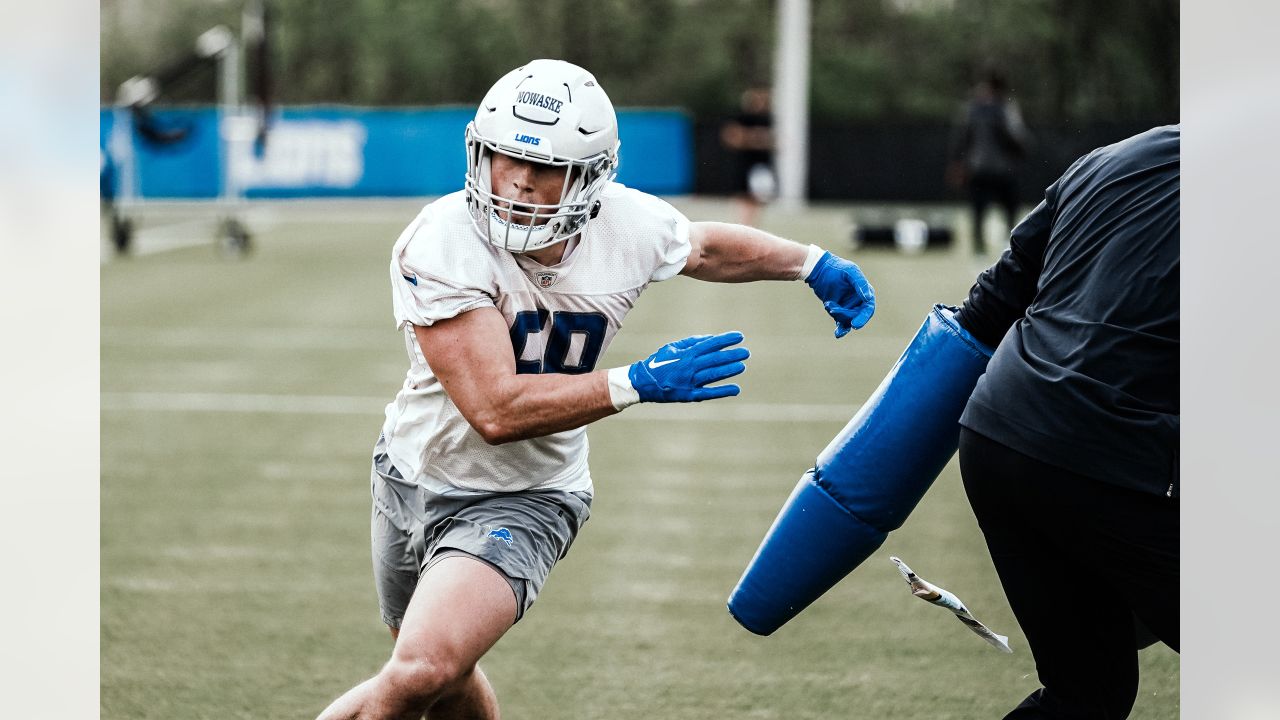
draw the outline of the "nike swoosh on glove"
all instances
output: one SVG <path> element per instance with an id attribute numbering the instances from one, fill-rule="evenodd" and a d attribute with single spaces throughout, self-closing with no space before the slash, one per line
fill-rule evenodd
<path id="1" fill-rule="evenodd" d="M 642 402 L 693 402 L 739 395 L 740 386 L 733 384 L 710 387 L 705 386 L 737 375 L 745 371 L 744 361 L 749 357 L 749 351 L 742 347 L 730 347 L 743 341 L 743 334 L 733 331 L 715 335 L 694 336 L 667 344 L 647 358 L 631 365 L 627 376 Z"/>
<path id="2" fill-rule="evenodd" d="M 823 303 L 823 307 L 836 322 L 835 337 L 841 338 L 852 330 L 862 328 L 874 314 L 875 306 L 874 290 L 858 266 L 854 263 L 825 251 L 805 281 Z"/>

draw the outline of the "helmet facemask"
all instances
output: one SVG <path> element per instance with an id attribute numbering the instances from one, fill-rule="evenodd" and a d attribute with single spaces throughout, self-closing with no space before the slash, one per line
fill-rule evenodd
<path id="1" fill-rule="evenodd" d="M 616 174 L 616 152 L 603 152 L 583 160 L 554 155 L 547 138 L 536 138 L 540 147 L 536 150 L 499 142 L 495 139 L 482 137 L 475 128 L 475 123 L 469 123 L 466 132 L 466 145 L 468 161 L 465 188 L 473 223 L 482 236 L 491 243 L 510 252 L 526 252 L 544 248 L 579 234 L 599 211 L 599 195 Z M 493 191 L 491 168 L 494 152 L 546 166 L 564 168 L 558 203 L 539 204 L 508 198 Z M 534 138 L 521 134 L 526 141 Z"/>
<path id="2" fill-rule="evenodd" d="M 601 194 L 616 174 L 619 144 L 616 115 L 606 94 L 589 71 L 561 60 L 535 59 L 507 73 L 492 86 L 481 102 L 465 134 L 468 163 L 465 190 L 474 225 L 482 237 L 496 246 L 512 252 L 535 251 L 581 234 L 599 210 Z M 535 199 L 547 204 L 533 204 L 502 196 L 514 189 L 493 184 L 492 162 L 500 154 L 539 165 Z M 544 167 L 562 168 L 558 199 L 554 191 L 555 174 L 544 171 Z M 519 194 L 529 196 L 524 187 Z"/>

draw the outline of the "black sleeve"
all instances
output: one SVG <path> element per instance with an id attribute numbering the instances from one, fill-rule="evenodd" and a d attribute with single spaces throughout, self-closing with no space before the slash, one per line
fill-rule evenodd
<path id="1" fill-rule="evenodd" d="M 1058 182 L 1046 191 L 1045 199 L 1012 230 L 1010 245 L 997 262 L 978 277 L 955 320 L 982 342 L 992 347 L 996 347 L 1010 327 L 1022 317 L 1035 296 L 1055 213 L 1055 199 Z"/>

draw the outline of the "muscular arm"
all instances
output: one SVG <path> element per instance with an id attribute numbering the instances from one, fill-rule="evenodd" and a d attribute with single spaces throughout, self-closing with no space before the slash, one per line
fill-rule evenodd
<path id="1" fill-rule="evenodd" d="M 809 251 L 808 247 L 744 225 L 710 222 L 695 222 L 690 224 L 690 253 L 681 274 L 707 281 L 722 282 L 745 282 L 761 280 L 799 280 L 801 270 Z"/>
<path id="2" fill-rule="evenodd" d="M 602 370 L 584 374 L 517 374 L 507 324 L 498 309 L 487 307 L 469 311 L 427 327 L 414 325 L 415 336 L 425 358 L 451 399 L 472 427 L 491 445 L 546 435 L 583 426 L 617 412 L 610 399 L 606 372 Z"/>
<path id="3" fill-rule="evenodd" d="M 690 253 L 680 273 L 702 280 L 718 282 L 744 282 L 762 280 L 806 280 L 827 312 L 836 322 L 835 337 L 839 338 L 865 325 L 873 314 L 875 305 L 873 289 L 857 265 L 814 246 L 806 247 L 750 227 L 723 223 L 701 222 L 691 224 L 689 233 Z"/>

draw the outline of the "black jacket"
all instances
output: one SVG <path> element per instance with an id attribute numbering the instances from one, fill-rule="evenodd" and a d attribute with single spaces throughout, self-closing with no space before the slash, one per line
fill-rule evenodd
<path id="1" fill-rule="evenodd" d="M 1010 249 L 977 279 L 957 319 L 980 340 L 998 346 L 985 375 L 980 378 L 961 419 L 962 425 L 1038 460 L 1113 484 L 1172 497 L 1178 495 L 1179 412 L 1179 237 L 1180 125 L 1157 128 L 1082 156 L 1046 191 L 1044 200 L 1012 232 Z"/>

